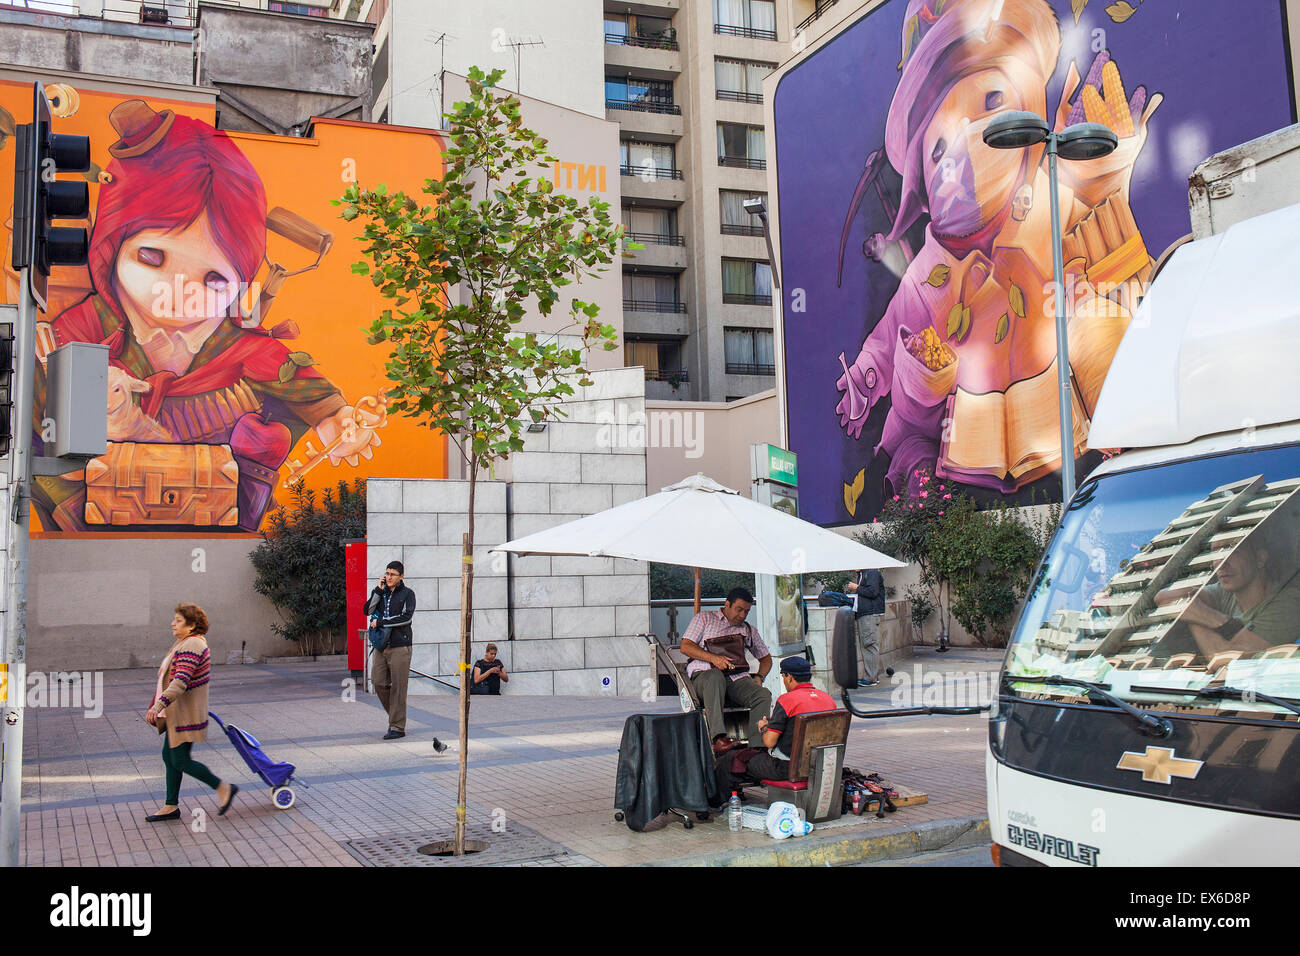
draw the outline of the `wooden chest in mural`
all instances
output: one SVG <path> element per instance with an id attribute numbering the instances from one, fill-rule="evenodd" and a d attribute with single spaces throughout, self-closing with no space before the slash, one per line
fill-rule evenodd
<path id="1" fill-rule="evenodd" d="M 237 489 L 239 468 L 229 447 L 224 445 L 109 442 L 106 454 L 86 463 L 86 524 L 91 525 L 173 525 L 234 527 L 238 525 Z"/>

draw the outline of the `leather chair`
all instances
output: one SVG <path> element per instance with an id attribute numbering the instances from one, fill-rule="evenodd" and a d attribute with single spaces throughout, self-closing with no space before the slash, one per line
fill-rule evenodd
<path id="1" fill-rule="evenodd" d="M 767 802 L 786 801 L 802 808 L 808 820 L 814 823 L 837 819 L 841 816 L 843 793 L 842 770 L 851 714 L 845 710 L 837 710 L 797 715 L 792 721 L 792 753 L 787 777 L 782 780 L 765 780 L 761 783 L 766 789 Z"/>

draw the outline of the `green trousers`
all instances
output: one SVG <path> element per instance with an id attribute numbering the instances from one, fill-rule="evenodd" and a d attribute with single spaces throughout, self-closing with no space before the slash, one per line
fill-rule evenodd
<path id="1" fill-rule="evenodd" d="M 166 805 L 175 807 L 178 803 L 182 777 L 185 773 L 215 790 L 221 782 L 205 765 L 196 761 L 191 758 L 192 743 L 187 742 L 173 748 L 168 746 L 167 735 L 164 734 L 163 761 L 166 768 L 166 786 L 167 790 Z"/>

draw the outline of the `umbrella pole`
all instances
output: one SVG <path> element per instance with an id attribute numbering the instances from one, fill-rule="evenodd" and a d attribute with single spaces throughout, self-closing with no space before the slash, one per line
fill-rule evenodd
<path id="1" fill-rule="evenodd" d="M 694 613 L 698 615 L 700 611 L 701 593 L 701 569 L 698 567 L 694 567 Z"/>

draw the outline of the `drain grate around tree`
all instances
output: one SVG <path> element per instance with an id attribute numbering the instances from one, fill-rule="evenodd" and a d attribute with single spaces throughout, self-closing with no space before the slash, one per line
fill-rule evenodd
<path id="1" fill-rule="evenodd" d="M 454 831 L 428 831 L 394 834 L 349 841 L 344 844 L 349 853 L 365 865 L 383 867 L 396 866 L 437 867 L 454 866 L 595 866 L 596 862 L 587 857 L 572 853 L 563 846 L 547 839 L 526 828 L 515 826 L 505 832 L 495 833 L 488 827 L 471 825 L 466 832 L 467 844 L 478 845 L 484 848 L 460 857 L 422 853 L 421 849 L 437 843 L 452 843 Z"/>

